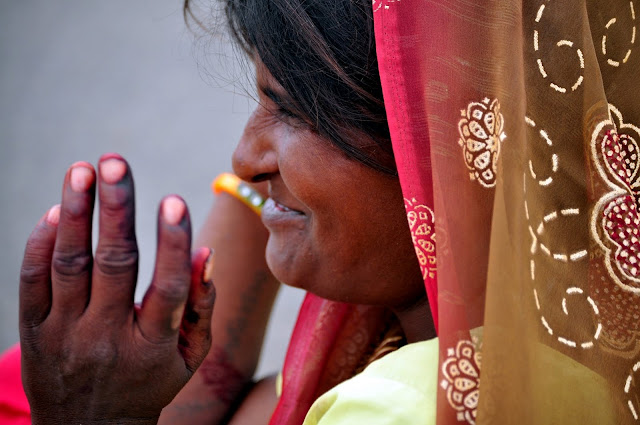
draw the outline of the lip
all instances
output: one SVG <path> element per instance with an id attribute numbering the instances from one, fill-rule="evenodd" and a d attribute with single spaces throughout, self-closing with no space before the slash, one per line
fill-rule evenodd
<path id="1" fill-rule="evenodd" d="M 284 226 L 292 225 L 296 225 L 300 226 L 300 223 L 307 217 L 303 212 L 290 208 L 278 202 L 271 198 L 268 198 L 262 208 L 261 217 L 264 225 L 271 230 L 271 229 Z"/>

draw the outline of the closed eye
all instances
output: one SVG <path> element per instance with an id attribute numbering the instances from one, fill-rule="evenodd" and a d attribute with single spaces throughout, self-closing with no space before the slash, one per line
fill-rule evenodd
<path id="1" fill-rule="evenodd" d="M 299 125 L 309 125 L 308 121 L 306 120 L 300 115 L 294 111 L 295 107 L 291 101 L 286 100 L 281 96 L 272 90 L 268 88 L 260 88 L 264 95 L 268 98 L 274 103 L 277 108 L 276 112 L 280 118 L 286 120 L 291 123 L 292 121 Z"/>

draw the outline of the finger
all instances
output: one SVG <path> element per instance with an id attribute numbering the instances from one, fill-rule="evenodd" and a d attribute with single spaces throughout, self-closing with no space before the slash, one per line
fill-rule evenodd
<path id="1" fill-rule="evenodd" d="M 188 298 L 182 322 L 179 344 L 185 363 L 190 371 L 194 372 L 203 361 L 210 347 L 211 341 L 211 320 L 215 296 L 215 289 L 211 280 L 214 261 L 213 251 L 209 248 L 200 248 L 193 256 L 192 265 L 191 284 Z"/>
<path id="2" fill-rule="evenodd" d="M 60 205 L 55 205 L 40 220 L 29 237 L 26 246 L 20 273 L 20 280 L 19 313 L 21 334 L 41 324 L 49 313 L 51 305 L 51 264 L 60 212 Z"/>
<path id="3" fill-rule="evenodd" d="M 91 311 L 107 320 L 126 320 L 132 307 L 138 268 L 138 252 L 135 231 L 135 210 L 133 178 L 126 161 L 118 154 L 107 154 L 102 156 L 99 163 L 99 238 L 94 261 L 90 306 Z"/>
<path id="4" fill-rule="evenodd" d="M 66 317 L 77 317 L 83 312 L 87 305 L 91 275 L 92 255 L 91 237 L 92 219 L 95 191 L 95 173 L 92 166 L 85 162 L 77 162 L 71 166 L 65 177 L 60 213 L 60 217 L 52 262 L 52 312 L 62 314 Z"/>
<path id="5" fill-rule="evenodd" d="M 191 270 L 190 252 L 191 240 L 191 230 L 189 216 L 186 206 L 181 198 L 172 195 L 165 198 L 161 204 L 158 222 L 158 244 L 154 274 L 151 285 L 144 298 L 138 317 L 139 328 L 142 333 L 149 341 L 158 342 L 177 337 L 189 291 Z"/>

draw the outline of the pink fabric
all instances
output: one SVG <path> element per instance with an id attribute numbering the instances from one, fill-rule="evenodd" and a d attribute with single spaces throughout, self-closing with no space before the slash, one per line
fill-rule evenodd
<path id="1" fill-rule="evenodd" d="M 317 396 L 316 391 L 318 387 L 330 353 L 340 329 L 352 308 L 350 305 L 325 300 L 312 294 L 307 294 L 301 306 L 297 322 L 292 334 L 283 369 L 283 386 L 281 398 L 272 416 L 270 424 L 300 424 L 304 419 L 306 413 Z"/>
<path id="2" fill-rule="evenodd" d="M 3 353 L 0 359 L 0 424 L 5 425 L 26 425 L 31 424 L 30 411 L 28 402 L 22 386 L 21 377 L 21 357 L 20 346 L 16 344 Z"/>
<path id="3" fill-rule="evenodd" d="M 376 346 L 381 335 L 381 329 L 386 329 L 389 323 L 394 320 L 388 310 L 378 307 L 347 304 L 327 300 L 312 294 L 307 294 L 301 308 L 290 342 L 283 370 L 283 387 L 279 402 L 270 420 L 271 425 L 298 425 L 303 422 L 307 412 L 315 400 L 326 391 L 355 374 L 364 367 L 363 361 L 367 360 L 372 348 Z"/>

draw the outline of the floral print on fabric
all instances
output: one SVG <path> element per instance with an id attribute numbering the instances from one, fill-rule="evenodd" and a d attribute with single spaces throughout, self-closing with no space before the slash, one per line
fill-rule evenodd
<path id="1" fill-rule="evenodd" d="M 484 98 L 481 102 L 471 102 L 467 107 L 461 111 L 462 118 L 459 122 L 458 127 L 460 138 L 457 143 L 462 147 L 464 160 L 469 172 L 470 180 L 476 180 L 486 188 L 493 188 L 496 183 L 497 164 L 500 152 L 501 144 L 505 138 L 503 116 L 500 111 L 500 105 L 497 99 Z"/>
<path id="2" fill-rule="evenodd" d="M 609 104 L 610 119 L 598 123 L 592 137 L 592 153 L 598 172 L 611 190 L 603 195 L 596 205 L 592 218 L 592 233 L 596 241 L 605 252 L 605 266 L 610 276 L 616 284 L 626 291 L 640 293 L 640 215 L 638 208 L 640 196 L 639 159 L 640 128 L 630 123 L 625 123 L 621 111 Z"/>
<path id="3" fill-rule="evenodd" d="M 455 349 L 451 348 L 447 349 L 447 358 L 442 364 L 442 373 L 444 377 L 441 383 L 441 387 L 446 391 L 446 396 L 449 403 L 457 412 L 456 416 L 458 421 L 465 421 L 471 424 L 475 424 L 479 395 L 479 383 L 481 363 L 481 353 L 477 351 L 475 345 L 470 340 L 460 340 Z"/>
<path id="4" fill-rule="evenodd" d="M 401 0 L 372 0 L 373 11 L 376 12 L 381 9 L 384 10 L 389 9 L 391 3 L 401 2 L 399 1 Z"/>
<path id="5" fill-rule="evenodd" d="M 640 258 L 640 216 L 638 211 L 640 190 L 640 129 L 634 124 L 625 122 L 623 115 L 614 105 L 608 105 L 609 118 L 598 123 L 592 135 L 591 149 L 595 167 L 606 186 L 606 190 L 595 205 L 591 218 L 591 232 L 599 250 L 594 254 L 602 260 L 592 263 L 593 272 L 590 279 L 591 293 L 601 312 L 604 324 L 602 336 L 603 348 L 623 356 L 632 358 L 640 353 L 640 277 L 638 270 Z"/>
<path id="6" fill-rule="evenodd" d="M 410 199 L 405 199 L 405 207 L 410 228 L 412 239 L 416 253 L 424 279 L 430 278 L 434 280 L 436 272 L 435 218 L 433 212 L 428 206 L 424 205 L 418 204 L 415 198 Z"/>

